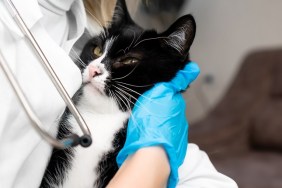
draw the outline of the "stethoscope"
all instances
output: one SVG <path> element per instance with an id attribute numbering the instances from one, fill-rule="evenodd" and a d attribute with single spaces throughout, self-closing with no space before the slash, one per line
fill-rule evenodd
<path id="1" fill-rule="evenodd" d="M 90 146 L 92 142 L 91 133 L 83 118 L 73 103 L 71 99 L 49 62 L 30 30 L 29 30 L 21 16 L 11 0 L 5 0 L 6 5 L 10 13 L 14 19 L 16 23 L 21 30 L 28 39 L 32 46 L 34 50 L 38 55 L 40 57 L 41 63 L 57 90 L 60 94 L 63 99 L 79 125 L 82 131 L 83 135 L 79 136 L 76 134 L 71 134 L 68 138 L 61 140 L 57 140 L 41 128 L 43 126 L 41 122 L 33 110 L 16 79 L 0 51 L 0 66 L 3 70 L 4 73 L 13 89 L 21 104 L 25 112 L 29 118 L 34 129 L 38 132 L 40 136 L 50 144 L 55 147 L 59 149 L 63 149 L 80 145 L 84 147 Z"/>

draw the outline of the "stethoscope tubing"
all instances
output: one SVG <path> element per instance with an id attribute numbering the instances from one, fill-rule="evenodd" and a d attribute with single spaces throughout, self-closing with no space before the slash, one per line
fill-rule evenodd
<path id="1" fill-rule="evenodd" d="M 75 146 L 79 144 L 84 147 L 90 146 L 92 142 L 91 135 L 90 131 L 85 121 L 73 103 L 71 99 L 63 85 L 55 72 L 52 67 L 47 58 L 42 50 L 31 32 L 26 25 L 24 21 L 11 0 L 6 0 L 6 5 L 10 13 L 14 19 L 16 23 L 23 33 L 27 38 L 37 54 L 41 61 L 40 61 L 46 72 L 64 101 L 76 120 L 83 134 L 84 135 L 80 137 L 75 134 L 70 135 L 67 139 L 61 140 L 60 141 L 54 138 L 41 128 L 43 126 L 41 122 L 32 109 L 32 108 L 23 92 L 15 78 L 12 72 L 8 66 L 2 54 L 0 52 L 0 63 L 1 67 L 18 98 L 25 111 L 32 123 L 33 127 L 42 137 L 45 140 L 53 146 L 57 148 L 62 149 Z"/>

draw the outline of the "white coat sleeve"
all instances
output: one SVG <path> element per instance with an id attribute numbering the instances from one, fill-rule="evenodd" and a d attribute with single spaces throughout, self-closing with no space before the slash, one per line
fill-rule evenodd
<path id="1" fill-rule="evenodd" d="M 224 175 L 217 171 L 211 162 L 208 156 L 205 152 L 201 151 L 197 145 L 193 144 L 188 144 L 188 148 L 186 157 L 182 165 L 179 169 L 179 181 L 176 188 L 238 188 L 237 184 L 230 178 Z"/>
<path id="2" fill-rule="evenodd" d="M 18 101 L 16 96 L 9 84 L 1 69 L 0 70 L 0 171 L 0 188 L 35 188 L 39 186 L 51 152 L 51 147 L 38 134 L 31 126 L 28 118 Z M 57 130 L 58 118 L 65 108 L 65 104 L 58 93 L 42 67 L 37 56 L 15 23 L 3 1 L 0 1 L 0 49 L 1 53 L 14 74 L 29 102 L 43 124 L 42 128 L 55 137 Z M 81 75 L 80 71 L 70 58 L 65 50 L 52 38 L 51 32 L 45 28 L 54 29 L 53 33 L 62 28 L 54 27 L 60 20 L 56 22 L 42 22 L 46 16 L 42 15 L 37 0 L 29 0 L 25 1 L 19 0 L 13 0 L 13 2 L 20 12 L 28 27 L 30 29 L 68 93 L 71 97 L 81 85 Z M 78 13 L 84 11 L 82 1 L 74 1 L 77 5 L 71 7 L 78 9 L 72 13 L 78 12 L 76 18 L 83 18 Z M 80 35 L 78 29 L 71 27 L 72 25 L 84 27 L 82 24 L 74 23 L 69 25 L 70 29 L 78 32 L 75 36 Z M 70 46 L 74 41 L 66 41 L 69 45 L 63 45 L 63 47 Z M 70 22 L 62 17 L 63 21 Z M 54 18 L 51 15 L 46 18 Z M 81 6 L 77 6 L 80 2 Z"/>

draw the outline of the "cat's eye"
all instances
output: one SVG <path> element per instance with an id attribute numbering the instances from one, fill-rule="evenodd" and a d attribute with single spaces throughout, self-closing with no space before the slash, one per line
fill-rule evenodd
<path id="1" fill-rule="evenodd" d="M 125 65 L 130 65 L 138 63 L 140 61 L 136 58 L 127 58 L 124 60 L 120 62 Z"/>
<path id="2" fill-rule="evenodd" d="M 128 58 L 121 59 L 115 62 L 113 65 L 114 68 L 118 68 L 120 67 L 134 65 L 138 63 L 139 63 L 140 59 L 133 57 L 126 57 Z"/>
<path id="3" fill-rule="evenodd" d="M 98 57 L 102 56 L 102 49 L 100 47 L 96 46 L 93 50 L 93 54 Z"/>

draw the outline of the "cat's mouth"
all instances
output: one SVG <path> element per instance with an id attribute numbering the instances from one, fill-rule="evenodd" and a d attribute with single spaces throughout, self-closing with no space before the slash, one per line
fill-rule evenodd
<path id="1" fill-rule="evenodd" d="M 87 79 L 83 79 L 83 85 L 88 86 L 89 89 L 94 90 L 94 92 L 97 92 L 97 90 L 100 94 L 105 95 L 105 85 L 104 81 L 103 81 L 100 79 L 96 77 L 97 78 Z"/>
<path id="2" fill-rule="evenodd" d="M 109 74 L 103 67 L 93 66 L 95 65 L 91 65 L 87 67 L 83 73 L 82 78 L 84 84 L 87 85 L 91 86 L 92 89 L 94 89 L 100 93 L 104 95 L 105 93 L 105 89 L 106 85 L 105 81 L 106 81 Z"/>

